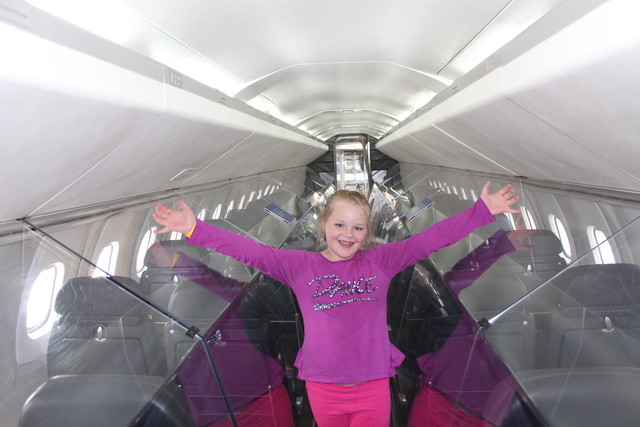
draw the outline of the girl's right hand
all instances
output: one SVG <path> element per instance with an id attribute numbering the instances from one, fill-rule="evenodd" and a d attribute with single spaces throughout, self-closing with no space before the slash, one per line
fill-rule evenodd
<path id="1" fill-rule="evenodd" d="M 154 218 L 160 225 L 164 226 L 164 228 L 155 231 L 156 234 L 160 234 L 175 231 L 179 232 L 185 235 L 191 231 L 196 222 L 195 216 L 192 210 L 181 200 L 178 201 L 180 209 L 178 210 L 174 210 L 167 207 L 160 203 L 155 206 L 156 212 L 152 214 Z"/>
<path id="2" fill-rule="evenodd" d="M 481 193 L 481 198 L 485 203 L 492 215 L 508 212 L 511 213 L 519 213 L 519 209 L 514 209 L 510 207 L 513 204 L 519 199 L 519 196 L 515 194 L 515 191 L 510 183 L 494 193 L 489 193 L 491 184 L 489 180 L 484 186 Z"/>

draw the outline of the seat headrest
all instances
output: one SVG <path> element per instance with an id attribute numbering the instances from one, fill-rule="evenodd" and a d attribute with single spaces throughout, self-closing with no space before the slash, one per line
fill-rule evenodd
<path id="1" fill-rule="evenodd" d="M 102 315 L 122 317 L 140 304 L 136 297 L 119 288 L 112 280 L 128 288 L 135 289 L 139 288 L 138 282 L 128 277 L 114 276 L 113 280 L 103 277 L 78 277 L 68 280 L 63 286 L 57 295 L 55 305 L 55 311 L 61 315 L 86 315 L 93 316 Z"/>
<path id="2" fill-rule="evenodd" d="M 290 200 L 295 196 L 288 191 L 279 189 L 275 191 L 271 194 L 263 197 L 273 203 L 281 207 L 283 206 Z"/>
<path id="3" fill-rule="evenodd" d="M 183 240 L 162 240 L 154 243 L 147 251 L 144 262 L 145 266 L 150 267 L 156 267 L 167 268 L 171 266 L 174 254 L 179 253 L 183 254 L 206 265 L 210 255 L 209 251 L 205 248 L 188 244 Z"/>
<path id="4" fill-rule="evenodd" d="M 640 266 L 633 264 L 601 264 L 595 265 L 576 266 L 568 269 L 554 280 L 553 284 L 562 291 L 561 301 L 563 306 L 607 307 L 640 305 Z"/>
<path id="5" fill-rule="evenodd" d="M 435 208 L 447 216 L 451 216 L 456 214 L 472 206 L 473 206 L 474 202 L 469 200 L 462 200 L 457 196 L 453 194 L 443 193 L 433 194 L 430 198 L 435 202 Z"/>
<path id="6" fill-rule="evenodd" d="M 237 227 L 228 221 L 224 219 L 211 219 L 209 220 L 205 220 L 206 223 L 213 225 L 219 228 L 224 230 L 229 231 L 236 233 L 239 233 L 241 230 Z"/>
<path id="7" fill-rule="evenodd" d="M 556 234 L 549 230 L 538 230 L 537 232 L 530 235 L 524 240 L 524 244 L 534 246 L 531 252 L 535 255 L 546 255 L 551 254 L 555 255 L 560 254 L 563 250 L 562 244 Z"/>
<path id="8" fill-rule="evenodd" d="M 512 252 L 508 256 L 522 266 L 525 270 L 533 272 L 539 278 L 543 280 L 547 280 L 560 271 L 564 269 L 567 265 L 565 259 L 560 256 L 563 250 L 562 244 L 556 235 L 551 230 L 537 230 L 537 232 L 530 235 L 522 241 L 524 245 L 532 246 L 532 250 Z"/>
<path id="9" fill-rule="evenodd" d="M 179 317 L 190 318 L 188 317 L 212 318 L 218 315 L 221 311 L 221 307 L 226 306 L 226 300 L 215 293 L 206 289 L 200 285 L 189 281 L 185 281 L 179 285 L 173 293 L 170 300 L 168 309 L 173 314 Z M 223 282 L 225 279 L 221 277 L 220 281 Z M 243 290 L 238 286 L 237 291 Z"/>
<path id="10" fill-rule="evenodd" d="M 257 212 L 259 213 L 263 211 L 264 207 L 268 206 L 270 204 L 268 201 L 261 199 L 257 199 L 248 203 L 245 210 L 251 212 Z"/>

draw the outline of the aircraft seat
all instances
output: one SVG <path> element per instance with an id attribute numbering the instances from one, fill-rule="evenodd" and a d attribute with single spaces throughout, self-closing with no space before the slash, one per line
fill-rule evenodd
<path id="1" fill-rule="evenodd" d="M 147 252 L 145 256 L 144 264 L 146 268 L 143 273 L 140 280 L 145 287 L 149 289 L 149 300 L 159 307 L 166 310 L 172 294 L 178 285 L 182 281 L 181 268 L 170 268 L 172 259 L 166 260 L 154 253 L 161 245 L 171 256 L 178 252 L 186 255 L 194 260 L 206 265 L 210 263 L 212 258 L 216 255 L 207 249 L 188 244 L 183 240 L 163 240 L 154 244 Z"/>
<path id="2" fill-rule="evenodd" d="M 249 267 L 242 263 L 228 256 L 215 253 L 212 253 L 208 266 L 220 272 L 226 277 L 230 277 L 242 282 L 248 282 L 255 272 L 253 268 Z M 234 224 L 230 223 L 225 219 L 213 219 L 211 220 L 206 220 L 205 222 L 225 230 L 239 234 L 243 231 Z"/>
<path id="3" fill-rule="evenodd" d="M 640 366 L 640 266 L 633 264 L 606 264 L 577 266 L 566 270 L 553 281 L 552 285 L 559 290 L 561 296 L 559 308 L 551 313 L 548 337 L 549 349 L 546 366 L 552 368 L 628 366 Z"/>
<path id="4" fill-rule="evenodd" d="M 271 354 L 273 349 L 272 341 L 278 338 L 267 330 L 271 326 L 280 327 L 279 323 L 272 325 L 268 318 L 271 313 L 266 313 L 259 306 L 262 301 L 255 299 L 249 302 L 246 313 L 242 313 L 241 298 L 245 291 L 244 284 L 223 276 L 211 277 L 198 283 L 184 281 L 171 297 L 170 308 L 182 321 L 201 329 L 204 341 L 186 335 L 183 328 L 176 328 L 172 322 L 166 323 L 166 344 L 169 367 L 180 365 L 177 371 L 177 378 L 186 394 L 199 425 L 204 425 L 223 417 L 227 410 L 221 398 L 223 392 L 217 381 L 222 383 L 230 404 L 236 410 L 261 397 L 271 388 L 283 384 L 285 373 L 281 363 Z M 281 306 L 281 301 L 270 298 L 268 302 Z M 265 285 L 258 285 L 259 290 L 270 291 Z M 250 313 L 260 317 L 256 318 L 246 317 Z M 278 296 L 269 291 L 271 297 Z"/>
<path id="5" fill-rule="evenodd" d="M 533 273 L 540 280 L 544 281 L 550 278 L 566 267 L 566 261 L 560 255 L 563 251 L 562 243 L 552 231 L 541 229 L 532 234 L 525 239 L 523 243 L 532 247 L 531 251 L 526 251 L 512 252 L 507 256 L 523 267 L 526 272 Z"/>
<path id="6" fill-rule="evenodd" d="M 549 425 L 560 426 L 600 427 L 605 426 L 628 426 L 637 425 L 640 418 L 640 407 L 637 403 L 637 393 L 640 388 L 640 369 L 636 367 L 553 369 L 540 369 L 517 373 L 516 377 L 522 388 Z M 514 412 L 514 419 L 505 419 L 504 425 L 524 425 Z M 494 402 L 499 403 L 499 397 Z"/>
<path id="7" fill-rule="evenodd" d="M 268 245 L 279 247 L 291 231 L 288 225 L 276 218 L 271 216 L 268 216 L 261 221 L 256 232 L 256 238 Z"/>
<path id="8" fill-rule="evenodd" d="M 135 425 L 139 427 L 165 426 L 170 427 L 189 427 L 193 426 L 185 396 L 181 389 L 173 382 L 164 385 L 164 377 L 119 375 L 59 375 L 51 378 L 37 389 L 24 405 L 18 426 L 28 427 L 37 426 L 64 427 L 73 426 L 95 427 L 108 425 L 115 426 Z"/>
<path id="9" fill-rule="evenodd" d="M 536 323 L 534 315 L 525 309 L 520 309 L 505 314 L 485 332 L 490 342 L 508 366 L 515 370 L 530 369 L 534 368 L 536 343 Z M 506 274 L 497 274 L 490 270 L 478 279 L 469 287 L 462 291 L 460 296 L 463 303 L 476 320 L 484 318 L 489 319 L 500 312 L 525 295 L 526 291 L 523 285 L 516 277 Z"/>
<path id="10" fill-rule="evenodd" d="M 442 193 L 438 193 L 431 196 L 430 199 L 434 201 L 434 208 L 445 217 L 450 217 L 472 206 L 474 203 L 473 201 L 460 199 L 460 197 L 454 194 Z"/>
<path id="11" fill-rule="evenodd" d="M 55 303 L 55 311 L 59 314 L 59 318 L 53 326 L 49 340 L 47 356 L 47 366 L 49 377 L 64 374 L 110 374 L 163 375 L 166 371 L 164 361 L 164 352 L 154 328 L 151 312 L 146 304 L 117 286 L 109 278 L 75 277 L 66 282 L 58 294 Z M 135 280 L 125 277 L 117 277 L 113 279 L 133 289 L 139 286 Z"/>
<path id="12" fill-rule="evenodd" d="M 257 224 L 264 215 L 264 211 L 263 213 L 257 212 L 253 209 L 248 210 L 246 209 L 232 209 L 225 215 L 224 219 L 235 226 L 239 229 L 243 231 L 247 232 L 256 226 Z"/>
<path id="13" fill-rule="evenodd" d="M 284 190 L 276 190 L 271 194 L 263 197 L 271 203 L 273 203 L 288 212 L 295 212 L 295 200 L 294 196 L 291 192 Z"/>
<path id="14" fill-rule="evenodd" d="M 470 253 L 478 242 L 474 242 L 472 236 L 468 236 L 453 245 L 442 248 L 430 257 L 440 270 L 446 271 L 454 265 L 458 261 Z M 434 223 L 456 214 L 472 206 L 474 202 L 467 200 L 462 200 L 456 195 L 444 193 L 432 195 L 431 199 L 435 202 L 433 209 L 435 209 L 433 216 Z"/>
<path id="15" fill-rule="evenodd" d="M 168 310 L 179 319 L 188 326 L 195 326 L 204 333 L 228 306 L 228 302 L 216 294 L 189 280 L 185 280 L 180 283 L 171 297 Z M 183 328 L 170 321 L 165 326 L 165 342 L 167 362 L 169 369 L 173 369 L 194 344 L 195 340 L 186 335 Z"/>

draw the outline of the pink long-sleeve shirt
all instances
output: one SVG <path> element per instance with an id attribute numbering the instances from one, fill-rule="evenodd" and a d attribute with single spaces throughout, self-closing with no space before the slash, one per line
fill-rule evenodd
<path id="1" fill-rule="evenodd" d="M 199 220 L 188 243 L 206 247 L 234 258 L 290 286 L 295 293 L 304 319 L 305 337 L 295 363 L 299 370 L 299 378 L 318 382 L 337 383 L 356 383 L 395 376 L 395 368 L 401 364 L 404 356 L 388 339 L 386 303 L 390 281 L 397 273 L 441 248 L 455 243 L 479 227 L 494 221 L 494 217 L 481 199 L 473 207 L 437 223 L 426 230 L 403 241 L 386 244 L 359 251 L 351 260 L 329 261 L 321 253 L 296 250 L 276 249 L 205 223 Z"/>

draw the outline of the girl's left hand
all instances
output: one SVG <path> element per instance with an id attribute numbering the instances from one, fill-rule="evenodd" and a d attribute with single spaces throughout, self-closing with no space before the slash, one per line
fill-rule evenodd
<path id="1" fill-rule="evenodd" d="M 165 227 L 154 232 L 157 234 L 166 233 L 174 231 L 177 231 L 185 235 L 191 231 L 196 222 L 196 218 L 193 212 L 185 202 L 181 200 L 178 200 L 179 210 L 174 210 L 169 208 L 160 203 L 155 206 L 155 212 L 152 214 L 154 219 L 161 225 Z"/>
<path id="2" fill-rule="evenodd" d="M 481 198 L 489 209 L 492 214 L 495 215 L 506 212 L 517 213 L 520 211 L 509 207 L 516 202 L 519 198 L 511 184 L 506 185 L 506 186 L 494 193 L 490 194 L 489 191 L 491 184 L 489 180 L 484 186 L 481 193 Z"/>

